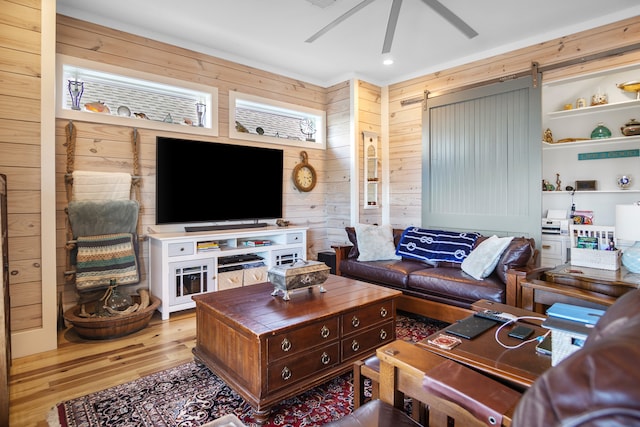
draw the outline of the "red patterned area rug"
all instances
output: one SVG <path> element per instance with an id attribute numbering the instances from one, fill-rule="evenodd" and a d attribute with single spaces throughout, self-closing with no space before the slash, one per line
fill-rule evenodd
<path id="1" fill-rule="evenodd" d="M 159 372 L 131 382 L 58 404 L 49 415 L 49 426 L 54 427 L 96 427 L 100 426 L 125 427 L 153 426 L 188 427 L 200 426 L 227 414 L 235 414 L 246 426 L 257 426 L 249 405 L 219 378 L 205 367 L 192 362 L 174 368 Z M 266 427 L 306 427 L 319 426 L 347 415 L 352 411 L 353 392 L 352 385 L 352 374 L 348 373 L 293 398 L 285 400 L 273 406 Z M 398 315 L 396 328 L 397 338 L 416 342 L 447 325 L 428 319 L 412 316 Z"/>

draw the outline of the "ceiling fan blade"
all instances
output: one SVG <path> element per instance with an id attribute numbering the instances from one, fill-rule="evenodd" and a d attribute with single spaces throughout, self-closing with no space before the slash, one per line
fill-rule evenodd
<path id="1" fill-rule="evenodd" d="M 463 33 L 470 39 L 475 37 L 479 34 L 465 22 L 445 6 L 437 0 L 421 0 L 450 23 Z"/>
<path id="2" fill-rule="evenodd" d="M 382 54 L 388 53 L 390 52 L 399 15 L 400 9 L 402 4 L 402 0 L 393 0 L 387 27 L 384 41 L 383 45 Z"/>
<path id="3" fill-rule="evenodd" d="M 310 43 L 314 41 L 318 38 L 323 35 L 343 21 L 371 3 L 376 0 L 364 0 L 355 6 L 351 9 L 340 16 L 317 32 L 306 40 L 305 41 L 306 43 Z"/>

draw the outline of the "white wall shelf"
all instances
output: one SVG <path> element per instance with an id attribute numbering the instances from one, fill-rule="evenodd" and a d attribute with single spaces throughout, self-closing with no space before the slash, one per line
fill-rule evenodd
<path id="1" fill-rule="evenodd" d="M 583 195 L 602 193 L 622 193 L 626 194 L 633 193 L 640 193 L 640 190 L 595 190 L 593 191 L 576 191 L 576 193 L 574 194 Z M 542 191 L 543 196 L 550 195 L 548 196 L 557 195 L 566 195 L 570 196 L 571 192 L 563 190 L 564 191 Z"/>
<path id="2" fill-rule="evenodd" d="M 626 101 L 594 106 L 590 106 L 582 108 L 575 108 L 568 110 L 564 110 L 549 112 L 546 115 L 551 119 L 556 119 L 591 114 L 599 114 L 608 111 L 616 111 L 631 110 L 634 108 L 640 108 L 640 100 L 630 100 Z"/>
<path id="3" fill-rule="evenodd" d="M 364 175 L 363 179 L 364 185 L 364 209 L 375 209 L 379 208 L 379 199 L 378 201 L 380 179 L 378 171 L 380 161 L 379 157 L 378 136 L 376 133 L 363 131 L 363 147 Z"/>
<path id="4" fill-rule="evenodd" d="M 269 143 L 314 149 L 326 149 L 326 112 L 319 110 L 285 102 L 230 90 L 229 95 L 229 137 L 233 139 L 247 140 L 256 142 Z"/>
<path id="5" fill-rule="evenodd" d="M 542 218 L 550 210 L 570 210 L 573 203 L 577 210 L 593 211 L 595 225 L 610 225 L 615 223 L 615 205 L 632 203 L 640 199 L 640 158 L 634 155 L 640 148 L 640 136 L 624 136 L 620 129 L 631 119 L 640 120 L 640 100 L 636 99 L 636 94 L 619 89 L 616 85 L 639 79 L 640 65 L 605 70 L 586 75 L 545 83 L 542 90 L 543 125 L 542 130 L 551 129 L 554 141 L 573 138 L 580 139 L 576 141 L 550 144 L 542 141 L 542 178 L 555 186 L 558 173 L 562 191 L 542 191 Z M 577 99 L 584 99 L 589 105 L 594 94 L 607 94 L 608 104 L 576 108 Z M 576 187 L 575 182 L 581 180 L 596 180 L 596 191 L 565 191 L 566 186 Z M 591 132 L 602 122 L 612 132 L 612 138 L 590 139 Z M 617 185 L 617 179 L 623 175 L 631 177 L 631 187 L 622 191 Z M 629 151 L 629 153 L 614 153 L 610 156 L 595 153 Z M 569 110 L 562 110 L 565 104 L 572 104 L 573 108 Z"/>
<path id="6" fill-rule="evenodd" d="M 218 92 L 216 88 L 171 78 L 132 70 L 59 54 L 56 58 L 57 66 L 56 117 L 71 120 L 133 127 L 208 136 L 218 136 Z M 79 102 L 79 109 L 73 109 L 69 86 L 70 81 L 82 82 L 84 90 Z M 87 110 L 85 103 L 104 102 L 109 108 L 109 112 L 96 112 Z M 199 126 L 196 104 L 203 105 L 202 126 Z M 148 118 L 137 118 L 134 113 L 143 113 Z"/>
<path id="7" fill-rule="evenodd" d="M 551 143 L 543 142 L 543 150 L 558 149 L 564 149 L 577 146 L 585 147 L 590 146 L 599 146 L 616 145 L 622 143 L 627 143 L 640 142 L 640 136 L 626 136 L 624 137 L 617 137 L 602 139 L 584 140 L 560 143 Z"/>

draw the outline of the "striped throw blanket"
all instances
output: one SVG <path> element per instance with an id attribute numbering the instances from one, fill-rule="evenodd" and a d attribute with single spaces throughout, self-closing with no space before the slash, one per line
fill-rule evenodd
<path id="1" fill-rule="evenodd" d="M 137 258 L 132 233 L 119 233 L 104 235 L 78 237 L 77 242 L 76 286 L 79 291 L 109 285 L 110 279 L 115 279 L 118 284 L 134 284 L 140 281 Z"/>
<path id="2" fill-rule="evenodd" d="M 478 237 L 480 237 L 480 233 L 470 232 L 458 232 L 424 229 L 416 227 L 410 227 L 404 230 L 399 243 L 397 247 L 396 254 L 406 258 L 418 259 L 435 265 L 439 262 L 444 261 L 455 263 L 462 263 L 472 250 Z"/>

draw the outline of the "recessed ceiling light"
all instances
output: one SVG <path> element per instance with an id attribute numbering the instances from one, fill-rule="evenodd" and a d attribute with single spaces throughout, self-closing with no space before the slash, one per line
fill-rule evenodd
<path id="1" fill-rule="evenodd" d="M 383 64 L 388 66 L 393 64 L 394 62 L 394 61 L 391 55 L 387 53 L 385 54 L 382 55 Z"/>

